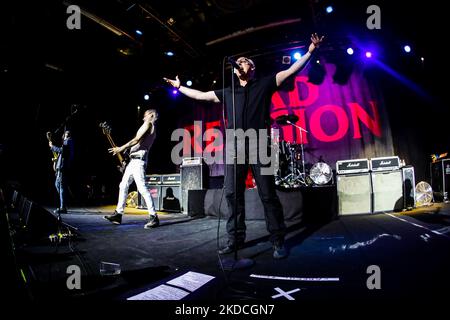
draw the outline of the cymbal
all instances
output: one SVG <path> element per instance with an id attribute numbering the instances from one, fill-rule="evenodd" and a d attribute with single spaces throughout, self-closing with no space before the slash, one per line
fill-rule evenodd
<path id="1" fill-rule="evenodd" d="M 293 114 L 287 114 L 289 115 L 284 115 L 278 116 L 275 120 L 277 124 L 287 124 L 287 121 L 294 123 L 295 123 L 299 120 L 298 116 L 297 116 Z"/>

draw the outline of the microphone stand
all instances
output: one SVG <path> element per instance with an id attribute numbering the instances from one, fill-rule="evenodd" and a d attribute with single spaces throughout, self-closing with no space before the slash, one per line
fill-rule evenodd
<path id="1" fill-rule="evenodd" d="M 234 250 L 234 259 L 224 259 L 222 263 L 223 263 L 224 269 L 231 270 L 237 270 L 244 269 L 250 267 L 254 264 L 253 260 L 244 258 L 238 259 L 237 236 L 238 216 L 237 207 L 237 148 L 236 125 L 236 119 L 235 96 L 235 92 L 234 67 L 232 63 L 231 74 L 231 86 L 233 122 L 233 148 L 234 152 L 233 157 L 233 182 L 234 202 L 233 206 L 234 218 L 234 227 L 235 231 L 234 238 L 235 243 Z M 245 141 L 244 143 L 244 150 L 245 148 Z"/>
<path id="2" fill-rule="evenodd" d="M 302 135 L 303 137 L 302 131 L 308 133 L 308 131 L 297 125 L 288 120 L 286 120 L 287 123 L 299 129 L 300 133 L 301 147 L 302 168 L 302 172 L 304 181 L 305 184 L 306 182 L 305 164 L 304 157 L 304 151 L 303 142 Z"/>

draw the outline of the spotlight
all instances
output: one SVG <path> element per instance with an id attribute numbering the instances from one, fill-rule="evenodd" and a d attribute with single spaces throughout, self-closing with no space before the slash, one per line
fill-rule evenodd
<path id="1" fill-rule="evenodd" d="M 169 56 L 174 56 L 174 53 L 172 51 L 168 51 L 164 53 L 166 54 L 164 55 Z"/>
<path id="2" fill-rule="evenodd" d="M 403 48 L 406 53 L 410 53 L 411 51 L 411 47 L 409 45 L 405 45 Z"/>
<path id="3" fill-rule="evenodd" d="M 328 14 L 333 12 L 333 7 L 331 6 L 327 6 L 326 9 L 326 11 Z"/>
<path id="4" fill-rule="evenodd" d="M 172 92 L 172 93 L 175 97 L 178 93 L 178 90 L 176 89 L 175 88 Z"/>
<path id="5" fill-rule="evenodd" d="M 293 56 L 295 60 L 299 60 L 302 56 L 300 52 L 295 52 Z"/>
<path id="6" fill-rule="evenodd" d="M 372 58 L 372 52 L 368 51 L 365 53 L 366 58 Z"/>
<path id="7" fill-rule="evenodd" d="M 137 33 L 135 34 L 142 35 L 143 34 L 142 31 L 141 31 L 137 29 L 135 32 Z"/>
<path id="8" fill-rule="evenodd" d="M 144 95 L 144 100 L 149 100 L 149 95 L 147 94 Z"/>
<path id="9" fill-rule="evenodd" d="M 191 85 L 192 87 L 192 81 L 190 80 L 189 79 L 186 83 L 186 85 L 190 87 Z"/>
<path id="10" fill-rule="evenodd" d="M 354 51 L 350 46 L 348 49 L 347 47 L 347 54 L 349 55 L 353 55 Z"/>
<path id="11" fill-rule="evenodd" d="M 424 61 L 424 57 L 422 57 L 420 58 L 422 62 Z"/>

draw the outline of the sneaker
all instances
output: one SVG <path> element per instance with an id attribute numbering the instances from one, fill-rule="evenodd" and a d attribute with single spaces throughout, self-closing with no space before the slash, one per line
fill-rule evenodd
<path id="1" fill-rule="evenodd" d="M 121 214 L 116 211 L 113 211 L 115 212 L 111 215 L 104 216 L 103 218 L 113 223 L 113 224 L 120 225 L 122 221 L 122 214 Z"/>
<path id="2" fill-rule="evenodd" d="M 154 215 L 150 215 L 149 220 L 145 225 L 144 228 L 147 229 L 154 228 L 159 226 L 159 219 L 157 215 L 156 214 Z"/>
<path id="3" fill-rule="evenodd" d="M 288 255 L 286 247 L 282 244 L 278 243 L 273 245 L 273 258 L 276 259 L 282 259 L 287 257 Z"/>
<path id="4" fill-rule="evenodd" d="M 243 247 L 244 242 L 236 244 L 231 242 L 229 244 L 221 249 L 218 250 L 218 253 L 221 254 L 228 254 L 233 252 L 237 249 L 238 250 Z"/>

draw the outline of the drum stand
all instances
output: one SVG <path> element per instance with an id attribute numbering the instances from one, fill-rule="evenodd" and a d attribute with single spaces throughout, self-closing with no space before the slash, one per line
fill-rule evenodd
<path id="1" fill-rule="evenodd" d="M 292 173 L 285 178 L 291 178 L 295 180 L 293 181 L 299 181 L 299 183 L 306 186 L 307 185 L 306 180 L 305 161 L 304 157 L 304 153 L 303 138 L 302 131 L 308 133 L 308 131 L 297 125 L 288 120 L 286 122 L 299 129 L 300 135 L 300 145 L 301 153 L 302 169 L 297 175 L 296 172 L 298 170 L 294 164 L 294 156 L 293 152 L 291 155 L 291 159 Z"/>

